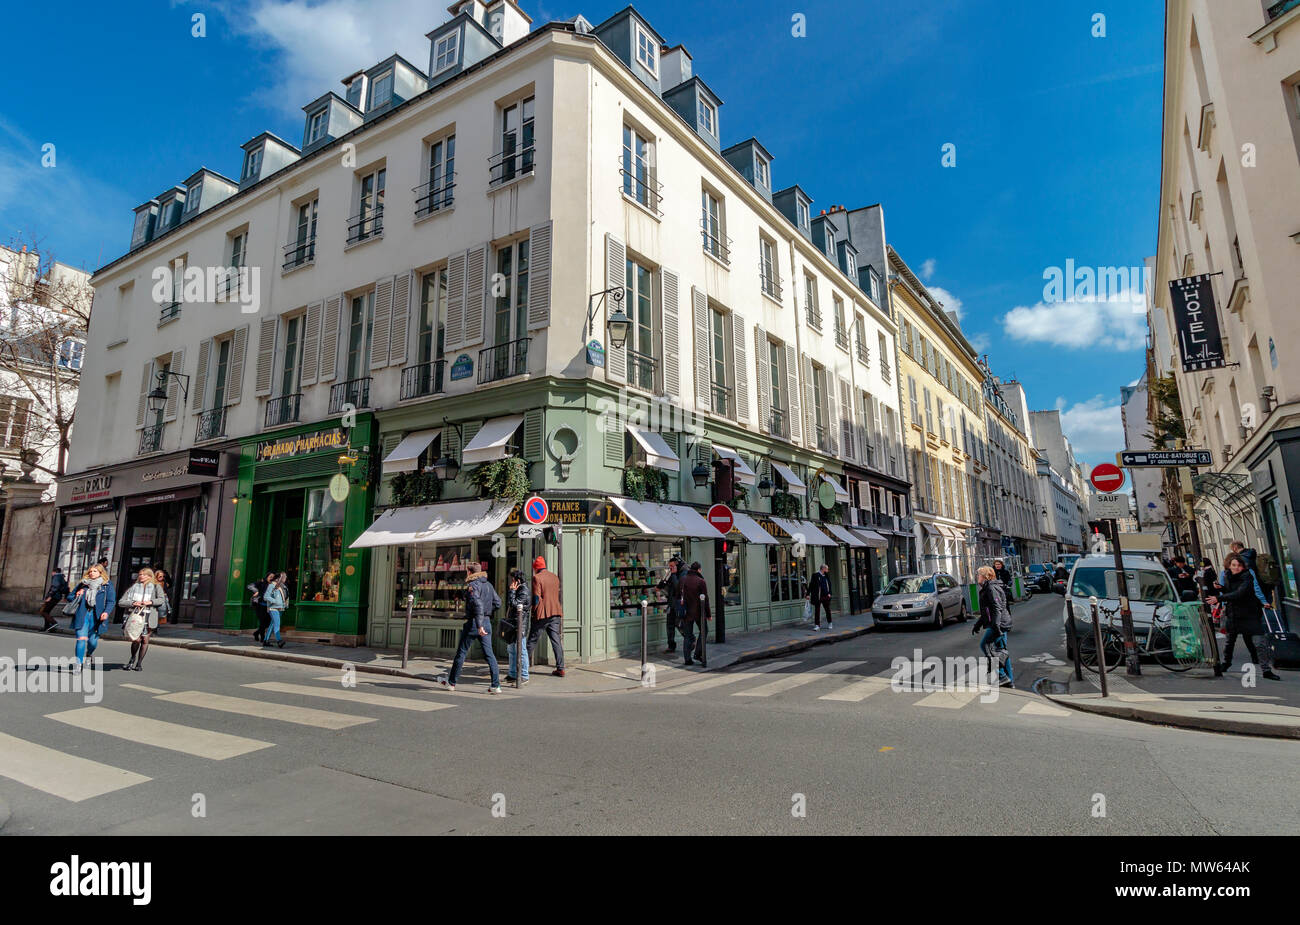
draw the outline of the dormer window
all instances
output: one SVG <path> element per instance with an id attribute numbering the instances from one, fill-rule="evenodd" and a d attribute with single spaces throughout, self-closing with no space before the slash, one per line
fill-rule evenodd
<path id="1" fill-rule="evenodd" d="M 358 75 L 351 83 L 347 84 L 347 102 L 355 109 L 360 110 L 364 99 L 367 79 L 364 75 Z"/>
<path id="2" fill-rule="evenodd" d="M 459 31 L 454 31 L 436 41 L 435 45 L 433 74 L 438 74 L 456 65 L 459 57 Z"/>
<path id="3" fill-rule="evenodd" d="M 133 246 L 141 243 L 145 240 L 148 230 L 148 225 L 151 215 L 148 209 L 137 212 L 132 237 Z"/>
<path id="4" fill-rule="evenodd" d="M 808 205 L 802 202 L 797 202 L 797 208 L 798 224 L 799 228 L 806 231 L 810 229 L 810 218 Z"/>
<path id="5" fill-rule="evenodd" d="M 716 135 L 716 110 L 711 103 L 701 98 L 699 101 L 699 119 L 700 129 L 704 132 L 710 135 Z"/>
<path id="6" fill-rule="evenodd" d="M 324 136 L 327 125 L 328 109 L 321 109 L 308 117 L 305 145 L 313 144 Z"/>
<path id="7" fill-rule="evenodd" d="M 202 185 L 201 182 L 189 186 L 187 190 L 186 212 L 192 212 L 197 210 L 200 202 L 200 197 Z"/>
<path id="8" fill-rule="evenodd" d="M 658 77 L 658 46 L 653 37 L 640 23 L 635 23 L 636 58 L 653 76 Z"/>
<path id="9" fill-rule="evenodd" d="M 390 68 L 376 77 L 371 87 L 370 102 L 367 110 L 373 110 L 388 103 L 392 98 L 393 72 Z"/>
<path id="10" fill-rule="evenodd" d="M 260 173 L 262 161 L 263 150 L 260 146 L 254 149 L 246 152 L 245 163 L 241 179 L 246 180 L 257 177 Z"/>
<path id="11" fill-rule="evenodd" d="M 770 170 L 768 162 L 761 157 L 756 157 L 755 162 L 755 176 L 757 184 L 760 188 L 766 189 L 770 189 Z"/>

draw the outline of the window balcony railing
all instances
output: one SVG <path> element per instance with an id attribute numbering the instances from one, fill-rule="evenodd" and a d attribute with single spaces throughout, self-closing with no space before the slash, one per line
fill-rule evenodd
<path id="1" fill-rule="evenodd" d="M 530 338 L 525 337 L 479 351 L 478 383 L 482 384 L 521 375 L 527 372 L 527 357 Z"/>
<path id="2" fill-rule="evenodd" d="M 659 207 L 662 200 L 661 192 L 663 184 L 648 176 L 640 177 L 630 171 L 620 162 L 621 188 L 623 195 L 643 206 L 659 217 L 663 214 Z"/>
<path id="3" fill-rule="evenodd" d="M 160 451 L 163 433 L 165 424 L 156 424 L 142 429 L 140 435 L 138 455 Z"/>
<path id="4" fill-rule="evenodd" d="M 820 311 L 815 306 L 809 306 L 806 310 L 806 314 L 807 322 L 810 326 L 819 331 L 821 330 L 822 318 Z"/>
<path id="5" fill-rule="evenodd" d="M 732 397 L 732 391 L 730 387 L 716 383 L 711 384 L 711 405 L 713 412 L 724 417 L 731 417 Z"/>
<path id="6" fill-rule="evenodd" d="M 785 439 L 789 439 L 789 419 L 786 410 L 778 407 L 773 407 L 769 409 L 768 428 L 769 434 L 773 436 Z"/>
<path id="7" fill-rule="evenodd" d="M 265 427 L 270 428 L 297 422 L 299 418 L 302 393 L 295 393 L 271 399 L 267 402 L 264 421 Z"/>
<path id="8" fill-rule="evenodd" d="M 889 363 L 885 360 L 882 354 L 880 369 L 882 378 L 885 383 L 889 383 L 891 380 L 891 375 L 892 369 Z"/>
<path id="9" fill-rule="evenodd" d="M 288 270 L 303 266 L 314 262 L 315 254 L 315 235 L 303 242 L 293 241 L 283 247 L 284 259 L 282 266 L 282 270 Z"/>
<path id="10" fill-rule="evenodd" d="M 174 301 L 162 305 L 160 309 L 160 313 L 159 326 L 179 317 L 181 310 L 180 302 Z"/>
<path id="11" fill-rule="evenodd" d="M 836 344 L 837 346 L 846 350 L 849 348 L 849 337 L 847 331 L 837 320 L 834 332 Z"/>
<path id="12" fill-rule="evenodd" d="M 632 386 L 652 391 L 655 389 L 656 381 L 657 360 L 652 356 L 639 353 L 629 350 L 627 354 L 628 370 L 628 382 Z"/>
<path id="13" fill-rule="evenodd" d="M 870 357 L 869 348 L 865 345 L 861 339 L 855 339 L 855 346 L 856 356 L 859 361 L 865 365 L 869 365 L 870 361 Z"/>
<path id="14" fill-rule="evenodd" d="M 832 445 L 832 438 L 827 429 L 824 425 L 816 424 L 815 431 L 816 445 L 819 451 L 826 453 L 834 452 Z"/>
<path id="15" fill-rule="evenodd" d="M 240 288 L 240 276 L 241 268 L 237 266 L 224 268 L 221 272 L 221 277 L 218 287 L 220 298 L 228 301 L 237 296 Z"/>
<path id="16" fill-rule="evenodd" d="M 516 151 L 503 151 L 488 157 L 489 171 L 489 188 L 493 188 L 520 177 L 531 175 L 535 168 L 535 147 L 531 145 Z"/>
<path id="17" fill-rule="evenodd" d="M 371 377 L 363 377 L 342 382 L 333 386 L 330 393 L 329 414 L 338 414 L 348 410 L 348 405 L 353 409 L 363 409 L 369 407 L 369 393 Z"/>
<path id="18" fill-rule="evenodd" d="M 701 231 L 704 250 L 723 263 L 729 266 L 730 260 L 730 246 L 733 240 L 715 230 L 711 230 L 706 220 L 701 218 Z"/>
<path id="19" fill-rule="evenodd" d="M 446 360 L 438 359 L 430 362 L 405 367 L 402 371 L 400 401 L 441 393 L 444 387 L 444 375 Z"/>
<path id="20" fill-rule="evenodd" d="M 376 237 L 383 235 L 383 206 L 375 208 L 351 217 L 348 220 L 347 244 L 352 245 Z"/>
<path id="21" fill-rule="evenodd" d="M 761 265 L 760 270 L 761 283 L 763 292 L 775 300 L 780 301 L 782 297 L 782 289 L 779 276 L 774 271 L 770 271 L 767 267 Z"/>
<path id="22" fill-rule="evenodd" d="M 211 440 L 225 436 L 226 416 L 226 405 L 202 412 L 198 417 L 195 436 L 195 443 Z"/>
<path id="23" fill-rule="evenodd" d="M 452 207 L 454 201 L 453 190 L 455 186 L 454 173 L 452 177 L 443 179 L 440 185 L 435 186 L 431 181 L 412 188 L 414 196 L 414 214 L 418 218 Z"/>

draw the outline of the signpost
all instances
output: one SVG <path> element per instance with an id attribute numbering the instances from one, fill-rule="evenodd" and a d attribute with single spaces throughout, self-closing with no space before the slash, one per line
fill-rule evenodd
<path id="1" fill-rule="evenodd" d="M 1180 451 L 1129 451 L 1118 453 L 1116 458 L 1119 465 L 1130 468 L 1139 467 L 1163 467 L 1208 466 L 1214 465 L 1211 452 L 1206 450 L 1182 450 Z"/>
<path id="2" fill-rule="evenodd" d="M 1091 483 L 1100 493 L 1091 506 L 1094 517 L 1108 521 L 1112 542 L 1116 580 L 1120 601 L 1122 628 L 1128 676 L 1137 676 L 1141 674 L 1128 593 L 1127 582 L 1122 559 L 1122 551 L 1117 518 L 1130 516 L 1127 495 L 1115 493 L 1123 484 L 1125 479 L 1123 471 L 1115 464 L 1101 463 L 1094 468 L 1090 477 Z M 1103 660 L 1103 654 L 1099 648 L 1097 657 Z M 1122 461 L 1122 457 L 1135 454 L 1116 454 Z M 1099 668 L 1104 673 L 1104 663 Z"/>

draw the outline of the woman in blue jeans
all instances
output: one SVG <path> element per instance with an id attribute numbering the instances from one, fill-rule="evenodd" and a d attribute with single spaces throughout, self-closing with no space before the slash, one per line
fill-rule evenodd
<path id="1" fill-rule="evenodd" d="M 981 629 L 987 627 L 980 643 L 981 651 L 994 663 L 998 664 L 998 672 L 1001 686 L 1014 687 L 1013 669 L 1008 651 L 1007 634 L 1011 626 L 1011 617 L 1006 602 L 1007 588 L 997 579 L 993 568 L 984 565 L 977 572 L 978 592 L 980 615 L 972 630 L 972 635 Z"/>
<path id="2" fill-rule="evenodd" d="M 280 649 L 284 647 L 284 641 L 281 636 L 280 627 L 281 616 L 286 606 L 286 597 L 283 585 L 276 581 L 269 584 L 261 597 L 267 609 L 270 622 L 263 638 L 263 647 L 270 647 L 273 634 Z"/>
<path id="3" fill-rule="evenodd" d="M 508 582 L 508 592 L 506 600 L 506 611 L 501 620 L 502 631 L 507 640 L 507 649 L 509 660 L 505 681 L 514 684 L 518 678 L 520 684 L 529 682 L 529 659 L 526 642 L 528 617 L 531 605 L 531 594 L 521 569 L 516 568 L 510 571 Z M 514 641 L 510 641 L 510 636 L 514 636 Z M 521 633 L 524 638 L 520 640 Z"/>
<path id="4" fill-rule="evenodd" d="M 76 663 L 73 670 L 82 670 L 87 659 L 93 657 L 101 635 L 116 605 L 115 590 L 99 565 L 92 565 L 86 571 L 82 580 L 73 591 L 68 594 L 68 600 L 78 602 L 72 623 L 76 636 Z"/>

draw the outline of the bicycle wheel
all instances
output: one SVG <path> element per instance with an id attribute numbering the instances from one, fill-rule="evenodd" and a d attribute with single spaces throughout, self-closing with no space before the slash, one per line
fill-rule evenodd
<path id="1" fill-rule="evenodd" d="M 1203 660 L 1199 656 L 1189 657 L 1181 657 L 1176 654 L 1173 647 L 1171 634 L 1168 629 L 1160 628 L 1152 628 L 1147 652 L 1163 667 L 1174 672 L 1183 672 L 1202 664 Z"/>
<path id="2" fill-rule="evenodd" d="M 1123 659 L 1123 644 L 1121 639 L 1110 630 L 1103 628 L 1101 654 L 1106 673 L 1112 671 Z M 1089 623 L 1082 627 L 1083 631 L 1078 639 L 1078 645 L 1081 664 L 1084 668 L 1095 673 L 1099 672 L 1096 642 Z"/>

